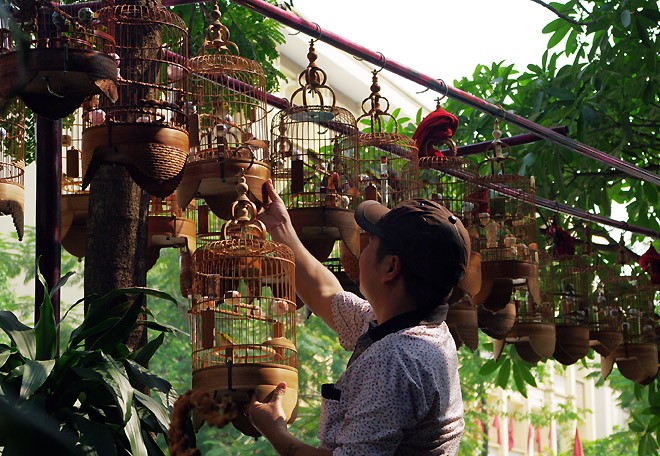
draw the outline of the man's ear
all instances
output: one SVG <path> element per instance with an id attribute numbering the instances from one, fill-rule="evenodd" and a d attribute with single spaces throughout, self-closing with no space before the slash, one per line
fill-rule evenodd
<path id="1" fill-rule="evenodd" d="M 389 255 L 386 257 L 387 265 L 387 269 L 385 275 L 385 281 L 393 280 L 398 277 L 401 273 L 401 261 L 398 255 Z"/>

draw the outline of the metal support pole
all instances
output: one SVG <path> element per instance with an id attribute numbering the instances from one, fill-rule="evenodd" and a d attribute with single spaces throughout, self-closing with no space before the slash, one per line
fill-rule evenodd
<path id="1" fill-rule="evenodd" d="M 54 121 L 37 114 L 36 119 L 36 224 L 36 257 L 39 261 L 39 267 L 50 289 L 59 281 L 61 269 L 61 176 L 62 172 L 61 143 L 61 120 Z M 39 309 L 43 300 L 45 290 L 39 281 L 35 279 L 35 323 L 39 317 Z M 52 297 L 55 321 L 59 323 L 60 315 L 60 295 L 58 290 Z"/>

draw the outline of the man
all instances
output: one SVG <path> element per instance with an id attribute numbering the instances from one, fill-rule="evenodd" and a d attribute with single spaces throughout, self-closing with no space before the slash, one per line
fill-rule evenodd
<path id="1" fill-rule="evenodd" d="M 422 199 L 409 200 L 389 210 L 375 201 L 365 201 L 356 209 L 355 218 L 360 227 L 370 235 L 369 242 L 359 257 L 360 273 L 360 289 L 367 301 L 344 291 L 335 276 L 306 250 L 296 234 L 283 202 L 268 182 L 267 187 L 270 201 L 261 217 L 274 240 L 287 244 L 295 253 L 297 293 L 304 303 L 336 332 L 343 347 L 354 351 L 346 370 L 334 385 L 322 385 L 323 401 L 318 433 L 319 449 L 303 443 L 288 432 L 281 402 L 286 386 L 280 383 L 267 402 L 253 401 L 248 410 L 250 420 L 280 455 L 452 455 L 457 453 L 464 423 L 455 344 L 444 321 L 447 311 L 447 299 L 466 269 L 470 251 L 469 237 L 461 222 L 440 204 Z"/>

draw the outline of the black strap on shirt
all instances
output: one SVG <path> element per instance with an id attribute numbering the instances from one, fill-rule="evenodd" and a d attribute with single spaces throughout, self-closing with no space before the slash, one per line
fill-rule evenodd
<path id="1" fill-rule="evenodd" d="M 367 331 L 358 338 L 353 352 L 348 362 L 347 367 L 351 365 L 369 346 L 388 335 L 404 329 L 420 325 L 434 325 L 445 321 L 448 310 L 448 305 L 444 304 L 437 307 L 428 314 L 423 316 L 419 311 L 411 311 L 396 316 L 379 325 L 374 321 L 370 322 Z M 328 399 L 339 400 L 341 396 L 341 391 L 335 388 L 335 384 L 322 384 L 321 389 L 322 397 Z"/>

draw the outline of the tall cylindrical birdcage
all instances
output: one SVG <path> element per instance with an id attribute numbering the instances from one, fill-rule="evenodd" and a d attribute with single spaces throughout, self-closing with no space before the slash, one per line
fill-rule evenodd
<path id="1" fill-rule="evenodd" d="M 0 215 L 11 215 L 19 240 L 22 240 L 24 232 L 24 184 L 25 164 L 24 160 L 25 144 L 25 105 L 19 98 L 8 101 L 0 112 Z"/>
<path id="2" fill-rule="evenodd" d="M 229 394 L 237 403 L 247 403 L 254 391 L 261 401 L 282 381 L 286 382 L 287 390 L 283 405 L 288 421 L 295 419 L 298 384 L 296 338 L 295 270 L 293 252 L 286 245 L 267 240 L 265 228 L 256 218 L 256 207 L 246 195 L 248 187 L 243 178 L 239 184 L 241 195 L 232 207 L 232 219 L 224 224 L 222 230 L 224 239 L 201 245 L 192 256 L 191 335 L 192 340 L 193 388 Z M 246 418 L 241 416 L 232 423 L 246 435 L 259 435 Z"/>
<path id="3" fill-rule="evenodd" d="M 14 2 L 15 8 L 7 9 L 10 17 L 1 19 L 0 30 L 0 98 L 8 99 L 18 95 L 31 110 L 40 115 L 53 119 L 65 117 L 77 109 L 86 97 L 94 94 L 102 95 L 111 102 L 117 99 L 116 74 L 113 55 L 115 43 L 113 37 L 105 32 L 106 24 L 88 7 L 81 8 L 76 16 L 69 15 L 53 3 L 45 1 L 19 1 Z M 21 38 L 12 38 L 11 31 L 7 30 L 10 20 L 20 30 Z M 18 50 L 15 42 L 23 43 Z"/>
<path id="4" fill-rule="evenodd" d="M 645 385 L 654 381 L 658 372 L 658 345 L 656 332 L 658 323 L 655 310 L 660 300 L 660 285 L 652 283 L 648 274 L 644 273 L 638 267 L 632 268 L 623 261 L 619 261 L 614 271 L 621 272 L 619 276 L 614 275 L 607 280 L 607 293 L 614 296 L 622 316 L 623 341 L 607 356 L 601 357 L 601 370 L 604 378 L 611 373 L 614 362 L 623 376 L 637 383 Z M 620 243 L 619 259 L 623 258 L 624 247 L 622 239 Z"/>
<path id="5" fill-rule="evenodd" d="M 471 236 L 474 242 L 473 247 L 481 256 L 481 287 L 478 294 L 472 298 L 473 303 L 481 308 L 479 327 L 487 333 L 490 322 L 486 318 L 491 313 L 506 312 L 506 322 L 511 321 L 511 316 L 515 314 L 512 297 L 515 293 L 529 294 L 535 303 L 541 302 L 538 272 L 538 246 L 536 238 L 536 207 L 533 196 L 535 191 L 533 178 L 518 175 L 518 163 L 510 154 L 510 149 L 500 139 L 499 123 L 496 119 L 493 134 L 495 139 L 486 154 L 486 159 L 479 166 L 475 182 L 480 188 L 470 196 L 470 201 L 473 205 L 471 226 L 476 230 L 478 237 Z M 509 196 L 508 191 L 514 191 L 518 197 Z M 502 146 L 506 146 L 507 150 L 503 151 Z M 502 333 L 507 328 L 501 327 Z"/>
<path id="6" fill-rule="evenodd" d="M 61 237 L 62 247 L 80 260 L 85 256 L 87 240 L 87 224 L 89 197 L 89 190 L 82 187 L 82 158 L 81 154 L 82 130 L 82 107 L 62 119 L 62 162 L 61 217 Z"/>
<path id="7" fill-rule="evenodd" d="M 237 45 L 229 40 L 229 30 L 220 22 L 221 14 L 217 4 L 211 16 L 201 54 L 190 59 L 192 98 L 190 118 L 190 154 L 182 181 L 177 189 L 177 196 L 184 205 L 196 197 L 201 197 L 215 214 L 226 220 L 230 217 L 229 209 L 235 197 L 235 185 L 241 175 L 245 178 L 250 189 L 248 197 L 260 207 L 264 199 L 262 186 L 270 178 L 270 167 L 268 163 L 268 127 L 266 97 L 266 80 L 262 67 L 255 61 L 239 56 Z"/>
<path id="8" fill-rule="evenodd" d="M 359 201 L 358 172 L 358 131 L 355 118 L 349 111 L 336 105 L 335 93 L 326 83 L 327 75 L 316 63 L 317 55 L 312 40 L 308 53 L 309 65 L 298 77 L 300 87 L 291 95 L 291 106 L 275 114 L 271 124 L 272 156 L 272 174 L 275 187 L 287 206 L 295 229 L 304 244 L 317 259 L 324 261 L 330 254 L 336 241 L 342 240 L 356 257 L 359 253 L 359 229 L 353 218 L 354 209 Z"/>
<path id="9" fill-rule="evenodd" d="M 390 208 L 403 201 L 418 195 L 420 185 L 417 176 L 418 149 L 414 141 L 409 137 L 399 133 L 399 126 L 396 117 L 389 113 L 390 104 L 388 99 L 381 95 L 378 79 L 378 71 L 373 71 L 371 90 L 370 95 L 362 101 L 362 115 L 357 118 L 358 128 L 363 125 L 367 126 L 359 133 L 358 144 L 359 195 L 361 199 L 377 201 Z M 359 268 L 358 259 L 342 240 L 340 242 L 340 262 L 348 278 L 355 283 L 359 283 Z M 360 247 L 366 245 L 365 240 L 361 240 Z"/>
<path id="10" fill-rule="evenodd" d="M 187 27 L 181 18 L 163 8 L 126 4 L 102 8 L 98 13 L 99 20 L 107 25 L 108 31 L 118 43 L 113 55 L 118 83 L 118 99 L 114 105 L 97 96 L 89 97 L 83 104 L 83 134 L 82 147 L 84 184 L 88 185 L 100 163 L 114 163 L 124 166 L 135 182 L 150 194 L 164 198 L 170 195 L 179 184 L 188 153 L 189 144 L 187 128 L 189 107 L 187 52 Z"/>
<path id="11" fill-rule="evenodd" d="M 553 358 L 562 364 L 567 365 L 573 364 L 585 356 L 589 350 L 588 299 L 589 282 L 591 277 L 587 258 L 571 247 L 571 251 L 558 249 L 553 244 L 551 252 L 543 252 L 544 261 L 540 261 L 539 272 L 541 287 L 541 306 L 548 306 L 541 309 L 540 316 L 551 314 L 554 318 L 556 337 Z M 556 216 L 548 230 L 552 232 L 558 231 L 553 242 L 558 243 L 559 233 L 566 239 L 560 242 L 575 244 L 568 232 L 559 228 Z"/>
<path id="12" fill-rule="evenodd" d="M 605 263 L 592 242 L 592 225 L 587 224 L 585 228 L 585 238 L 581 249 L 586 263 L 587 275 L 587 317 L 589 328 L 589 341 L 591 348 L 605 358 L 623 342 L 622 313 L 618 306 L 615 290 L 615 282 L 611 278 L 618 278 L 618 269 L 612 264 Z"/>

